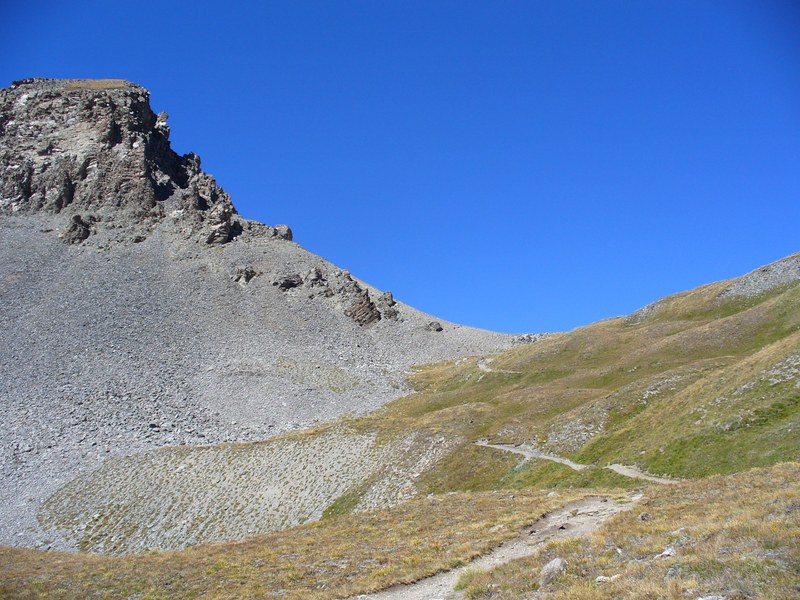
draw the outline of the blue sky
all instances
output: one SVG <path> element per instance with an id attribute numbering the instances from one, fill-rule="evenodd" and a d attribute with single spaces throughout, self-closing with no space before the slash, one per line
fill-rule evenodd
<path id="1" fill-rule="evenodd" d="M 196 151 L 244 216 L 272 224 L 288 223 L 300 244 L 402 300 L 447 320 L 509 332 L 564 330 L 631 311 L 664 295 L 736 275 L 800 250 L 800 7 L 791 1 L 441 1 L 148 2 L 58 2 L 5 0 L 0 11 L 0 86 L 28 76 L 126 78 L 150 88 L 154 111 L 169 111 L 173 146 L 180 153 Z"/>

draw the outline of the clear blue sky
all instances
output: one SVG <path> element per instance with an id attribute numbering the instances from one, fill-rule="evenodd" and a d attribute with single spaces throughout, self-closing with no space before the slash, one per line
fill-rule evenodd
<path id="1" fill-rule="evenodd" d="M 510 332 L 563 330 L 633 310 L 664 295 L 736 275 L 800 250 L 800 4 L 790 1 L 464 1 L 287 0 L 279 2 L 59 2 L 5 0 L 0 7 L 0 86 L 28 76 L 127 78 L 151 89 L 153 110 L 170 112 L 173 145 L 178 152 L 196 151 L 245 217 L 292 226 L 297 242 L 416 307 L 457 322 Z"/>

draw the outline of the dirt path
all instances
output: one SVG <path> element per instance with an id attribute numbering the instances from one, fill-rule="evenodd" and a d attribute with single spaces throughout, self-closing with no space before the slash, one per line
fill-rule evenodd
<path id="1" fill-rule="evenodd" d="M 515 374 L 519 374 L 522 372 L 517 371 L 494 369 L 488 365 L 494 359 L 490 358 L 481 358 L 477 363 L 478 369 L 486 373 L 496 373 Z"/>
<path id="2" fill-rule="evenodd" d="M 565 458 L 549 454 L 542 452 L 537 449 L 527 445 L 520 445 L 518 446 L 506 444 L 492 444 L 485 442 L 476 442 L 476 445 L 497 449 L 522 455 L 528 458 L 537 458 L 551 461 L 566 465 L 574 470 L 584 470 L 588 465 L 579 464 Z"/>
<path id="3" fill-rule="evenodd" d="M 551 461 L 563 464 L 575 470 L 581 470 L 587 468 L 589 465 L 580 464 L 559 456 L 545 453 L 526 445 L 490 444 L 486 442 L 478 441 L 476 445 L 497 449 L 522 455 L 529 458 L 537 458 Z M 672 484 L 679 483 L 679 480 L 657 477 L 649 474 L 634 466 L 616 464 L 612 464 L 605 467 L 621 475 L 632 478 L 640 479 L 660 484 Z"/>
<path id="4" fill-rule="evenodd" d="M 616 464 L 606 465 L 606 468 L 624 476 L 641 479 L 661 484 L 675 484 L 680 482 L 678 480 L 653 476 L 648 474 L 633 466 Z"/>
<path id="5" fill-rule="evenodd" d="M 593 496 L 569 503 L 525 528 L 519 536 L 507 542 L 488 554 L 473 561 L 467 565 L 426 578 L 411 584 L 394 586 L 380 592 L 355 596 L 347 600 L 442 600 L 461 597 L 453 589 L 456 582 L 463 573 L 469 570 L 486 570 L 515 559 L 534 554 L 549 540 L 567 537 L 582 537 L 590 535 L 599 525 L 618 512 L 630 509 L 641 496 L 640 494 L 628 495 L 628 501 L 617 501 L 609 498 Z"/>

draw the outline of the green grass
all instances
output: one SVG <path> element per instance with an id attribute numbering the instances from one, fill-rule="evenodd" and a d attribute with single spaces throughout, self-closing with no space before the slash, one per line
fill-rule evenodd
<path id="1" fill-rule="evenodd" d="M 611 319 L 498 355 L 490 363 L 493 369 L 521 372 L 517 374 L 480 372 L 476 359 L 432 365 L 416 372 L 413 381 L 418 392 L 389 405 L 364 422 L 384 432 L 422 427 L 446 431 L 464 440 L 451 455 L 424 476 L 422 490 L 502 489 L 511 486 L 623 484 L 617 477 L 600 469 L 576 475 L 553 465 L 534 464 L 519 466 L 516 457 L 493 457 L 469 446 L 484 436 L 496 441 L 546 443 L 554 433 L 582 420 L 595 423 L 597 431 L 555 449 L 579 462 L 601 466 L 614 462 L 633 464 L 652 472 L 679 477 L 698 477 L 799 459 L 798 422 L 796 376 L 780 386 L 758 381 L 771 367 L 800 352 L 800 285 L 787 285 L 754 298 L 717 300 L 717 294 L 729 284 L 723 282 L 672 297 L 660 310 L 634 326 L 624 319 Z M 702 410 L 706 420 L 697 422 Z"/>
<path id="2" fill-rule="evenodd" d="M 334 500 L 322 513 L 322 519 L 325 520 L 352 513 L 369 487 L 370 481 L 366 480 L 343 494 Z"/>

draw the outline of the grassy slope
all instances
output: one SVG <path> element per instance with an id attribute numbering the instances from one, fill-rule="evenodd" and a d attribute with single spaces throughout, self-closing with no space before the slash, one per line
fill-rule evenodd
<path id="1" fill-rule="evenodd" d="M 517 534 L 518 529 L 557 507 L 584 494 L 568 491 L 555 496 L 531 490 L 512 494 L 505 492 L 451 494 L 414 500 L 390 509 L 344 516 L 231 543 L 207 545 L 179 552 L 147 553 L 137 556 L 115 557 L 0 548 L 0 597 L 31 598 L 124 598 L 139 593 L 141 598 L 214 598 L 279 596 L 290 599 L 326 599 L 379 589 L 396 582 L 408 582 L 463 563 Z"/>
<path id="2" fill-rule="evenodd" d="M 648 471 L 682 478 L 736 472 L 753 467 L 800 459 L 800 392 L 797 385 L 800 366 L 800 285 L 781 287 L 754 299 L 717 299 L 724 282 L 665 299 L 660 309 L 639 322 L 630 318 L 610 319 L 499 355 L 491 363 L 494 373 L 480 371 L 476 359 L 429 366 L 415 374 L 416 394 L 394 402 L 363 421 L 362 426 L 387 433 L 421 427 L 455 435 L 464 442 L 420 480 L 421 491 L 489 489 L 535 485 L 625 484 L 598 467 L 577 473 L 558 465 L 526 464 L 499 451 L 472 446 L 471 442 L 485 436 L 497 442 L 532 442 L 581 462 L 599 467 L 616 462 L 638 465 Z"/>
<path id="3" fill-rule="evenodd" d="M 105 558 L 4 550 L 0 556 L 2 590 L 17 595 L 24 590 L 79 598 L 89 590 L 110 590 L 107 595 L 145 591 L 154 596 L 212 594 L 250 595 L 280 589 L 306 597 L 327 597 L 345 575 L 352 584 L 345 593 L 415 578 L 463 559 L 511 534 L 495 535 L 492 525 L 508 517 L 498 492 L 468 492 L 477 490 L 640 485 L 601 467 L 610 462 L 634 463 L 651 472 L 686 478 L 738 472 L 799 459 L 800 285 L 783 286 L 754 299 L 718 299 L 725 282 L 664 299 L 656 310 L 643 317 L 610 319 L 499 355 L 489 364 L 496 372 L 487 373 L 472 359 L 427 366 L 413 375 L 417 392 L 363 418 L 347 420 L 347 428 L 377 434 L 377 444 L 387 444 L 415 430 L 423 441 L 442 436 L 451 441 L 450 453 L 414 481 L 420 495 L 458 490 L 469 493 L 420 500 L 378 513 L 348 515 L 370 491 L 370 481 L 355 486 L 329 508 L 327 521 L 237 543 L 202 547 L 187 552 L 123 558 Z M 755 586 L 764 578 L 784 592 L 797 584 L 797 555 L 786 550 L 786 538 L 796 536 L 797 466 L 779 466 L 751 473 L 684 484 L 654 491 L 648 511 L 664 515 L 649 522 L 623 516 L 603 534 L 626 552 L 645 555 L 684 538 L 670 533 L 691 524 L 688 558 L 676 566 L 688 569 L 686 581 L 664 584 L 665 563 L 614 562 L 614 555 L 573 545 L 557 547 L 574 564 L 585 565 L 571 584 L 576 597 L 601 597 L 614 588 L 622 596 L 660 597 L 694 585 L 704 590 L 722 586 L 734 556 L 744 567 L 741 586 Z M 472 444 L 481 437 L 498 442 L 532 442 L 594 467 L 578 472 L 545 461 L 523 461 L 517 456 Z M 623 569 L 623 582 L 597 592 L 593 577 Z M 492 576 L 516 598 L 514 570 Z M 459 551 L 451 554 L 442 539 L 461 539 Z M 375 550 L 385 537 L 396 540 L 389 552 Z M 420 541 L 441 528 L 445 535 L 440 541 Z M 487 580 L 476 579 L 472 588 L 480 595 Z"/>
<path id="4" fill-rule="evenodd" d="M 605 598 L 637 598 L 644 599 L 719 596 L 734 598 L 786 599 L 800 597 L 800 547 L 797 543 L 797 533 L 800 528 L 800 465 L 794 463 L 652 489 L 637 510 L 617 515 L 600 527 L 589 544 L 570 541 L 552 543 L 534 558 L 514 561 L 487 573 L 470 573 L 458 583 L 468 599 L 502 600 L 524 598 L 537 591 L 554 600 L 583 600 Z M 537 576 L 543 566 L 556 557 L 566 560 L 567 568 L 563 574 L 547 585 L 541 585 Z M 654 558 L 669 547 L 675 550 L 674 557 Z M 616 577 L 612 582 L 596 582 L 597 576 Z M 649 520 L 640 519 L 645 512 Z"/>

